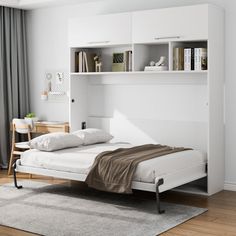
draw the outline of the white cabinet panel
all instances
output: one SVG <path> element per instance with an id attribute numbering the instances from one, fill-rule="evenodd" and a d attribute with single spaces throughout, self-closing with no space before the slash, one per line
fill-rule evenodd
<path id="1" fill-rule="evenodd" d="M 114 45 L 131 44 L 131 40 L 132 36 L 131 28 L 132 14 L 130 13 L 119 13 L 121 14 L 104 15 L 94 16 L 83 18 L 75 18 L 69 20 L 69 47 L 90 47 L 99 46 Z"/>
<path id="2" fill-rule="evenodd" d="M 198 6 L 193 6 L 181 7 L 162 9 L 151 10 L 138 12 L 133 12 L 133 42 L 136 43 L 159 42 L 160 41 L 193 40 L 202 40 L 208 38 L 208 5 L 200 5 Z"/>

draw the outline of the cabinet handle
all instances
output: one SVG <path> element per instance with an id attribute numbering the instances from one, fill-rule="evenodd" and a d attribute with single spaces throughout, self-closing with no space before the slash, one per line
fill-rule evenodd
<path id="1" fill-rule="evenodd" d="M 178 36 L 169 36 L 165 37 L 156 37 L 153 39 L 157 40 L 168 39 L 179 39 L 182 37 Z"/>
<path id="2" fill-rule="evenodd" d="M 110 42 L 111 41 L 90 41 L 92 42 L 88 42 L 88 44 L 102 44 L 100 43 L 106 44 Z"/>

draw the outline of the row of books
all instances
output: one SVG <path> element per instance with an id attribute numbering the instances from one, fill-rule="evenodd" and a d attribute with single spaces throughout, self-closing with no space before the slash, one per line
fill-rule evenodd
<path id="1" fill-rule="evenodd" d="M 179 48 L 174 48 L 173 55 L 173 69 L 176 70 L 182 70 L 189 71 L 194 70 L 198 71 L 203 70 L 207 70 L 207 48 L 187 48 L 177 47 Z"/>
<path id="2" fill-rule="evenodd" d="M 80 52 L 75 52 L 75 72 L 95 72 L 95 61 L 94 56 L 95 58 L 96 54 L 91 52 L 79 51 Z"/>

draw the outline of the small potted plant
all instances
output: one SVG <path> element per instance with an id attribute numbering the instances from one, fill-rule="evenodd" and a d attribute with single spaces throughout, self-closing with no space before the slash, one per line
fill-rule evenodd
<path id="1" fill-rule="evenodd" d="M 37 118 L 34 112 L 30 112 L 32 113 L 28 113 L 25 118 L 27 120 L 28 119 L 29 121 L 29 119 L 33 121 L 33 122 L 37 122 L 39 120 L 38 117 Z"/>

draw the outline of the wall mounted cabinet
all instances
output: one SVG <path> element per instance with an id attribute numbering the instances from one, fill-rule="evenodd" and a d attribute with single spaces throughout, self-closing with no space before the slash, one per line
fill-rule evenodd
<path id="1" fill-rule="evenodd" d="M 197 5 L 199 6 L 177 7 L 175 8 L 159 9 L 144 11 L 134 12 L 132 24 L 133 28 L 133 43 L 151 43 L 167 41 L 186 40 L 202 40 L 208 38 L 208 5 Z"/>
<path id="2" fill-rule="evenodd" d="M 224 177 L 224 125 L 223 108 L 224 94 L 224 13 L 222 9 L 213 5 L 204 4 L 200 5 L 152 10 L 73 19 L 69 20 L 70 72 L 70 126 L 72 131 L 81 128 L 81 122 L 86 121 L 91 126 L 105 129 L 123 141 L 129 141 L 135 144 L 151 142 L 158 142 L 169 145 L 190 147 L 204 151 L 208 160 L 208 177 L 197 183 L 193 183 L 194 187 L 185 186 L 183 191 L 196 192 L 208 195 L 213 194 L 223 189 Z M 207 48 L 208 54 L 208 70 L 200 71 L 173 71 L 173 52 L 175 47 L 192 48 Z M 82 51 L 99 53 L 103 59 L 103 72 L 78 73 L 75 69 L 75 52 Z M 132 49 L 132 72 L 112 72 L 112 53 Z M 144 67 L 152 60 L 157 61 L 161 55 L 166 57 L 167 71 L 144 71 Z"/>
<path id="3" fill-rule="evenodd" d="M 100 47 L 112 45 L 117 45 L 130 44 L 132 40 L 131 41 L 132 33 L 131 29 L 132 13 L 119 13 L 121 14 L 106 15 L 92 16 L 84 18 L 74 18 L 69 20 L 69 26 L 68 24 L 69 30 L 68 34 L 69 36 L 69 47 Z"/>

